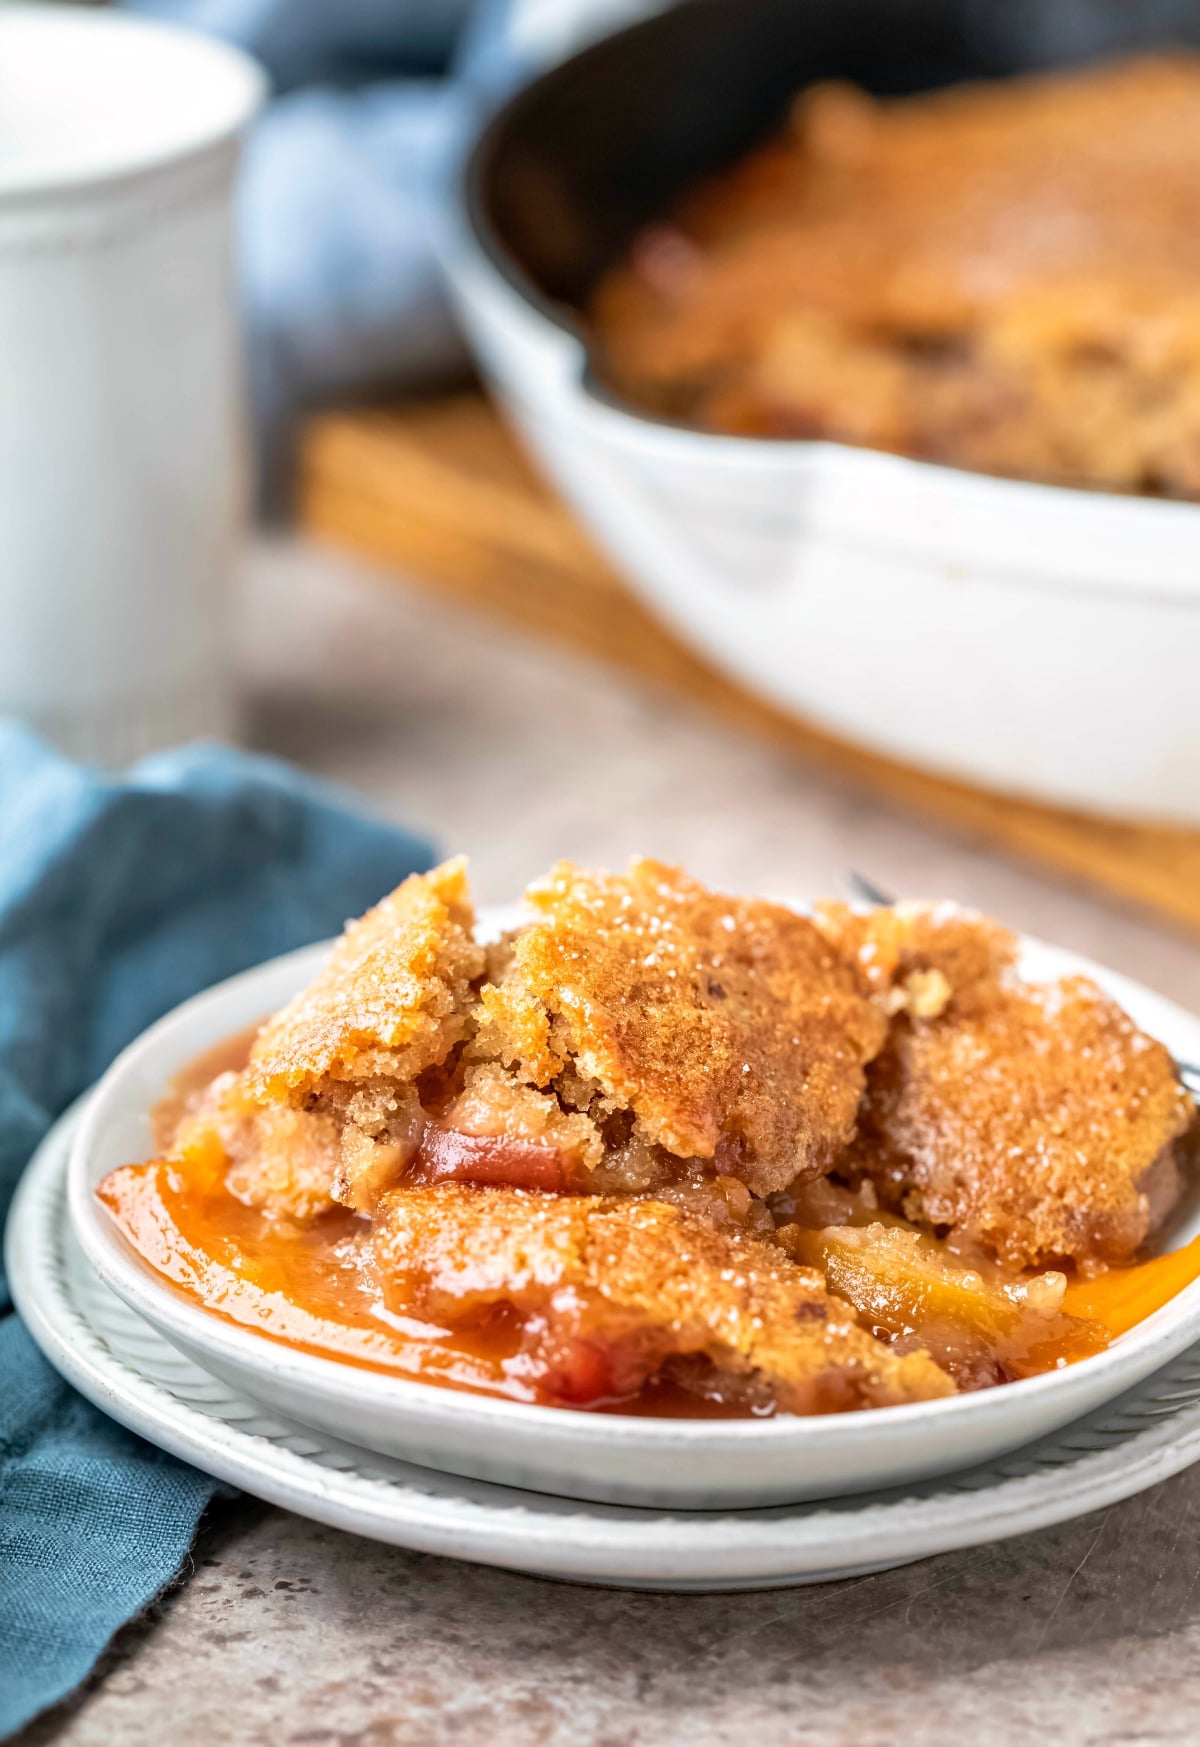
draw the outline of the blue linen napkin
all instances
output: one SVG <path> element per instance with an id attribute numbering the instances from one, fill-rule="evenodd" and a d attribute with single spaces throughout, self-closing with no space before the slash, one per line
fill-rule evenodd
<path id="1" fill-rule="evenodd" d="M 70 764 L 18 727 L 0 724 L 0 1220 L 6 1215 L 20 1170 L 55 1118 L 147 1024 L 198 989 L 277 954 L 329 935 L 433 856 L 425 840 L 355 812 L 352 798 L 264 758 L 206 745 L 150 757 L 118 779 Z M 49 1368 L 13 1312 L 0 1277 L 0 1737 L 12 1732 L 83 1681 L 114 1632 L 143 1608 L 178 1571 L 215 1482 L 160 1453 L 95 1410 Z"/>

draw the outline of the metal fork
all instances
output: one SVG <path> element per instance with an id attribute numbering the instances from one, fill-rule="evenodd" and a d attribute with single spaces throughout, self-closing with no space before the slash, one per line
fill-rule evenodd
<path id="1" fill-rule="evenodd" d="M 852 896 L 871 906 L 890 906 L 896 902 L 895 898 L 857 870 L 849 868 L 843 876 L 844 882 Z M 1200 1099 L 1200 1065 L 1176 1060 L 1175 1064 L 1182 1083 L 1195 1099 Z"/>

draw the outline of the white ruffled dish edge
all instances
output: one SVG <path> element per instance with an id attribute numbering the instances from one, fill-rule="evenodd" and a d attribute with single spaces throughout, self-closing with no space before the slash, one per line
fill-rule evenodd
<path id="1" fill-rule="evenodd" d="M 65 1216 L 65 1175 L 78 1108 L 59 1122 L 32 1161 L 20 1185 L 8 1227 L 5 1259 L 16 1304 L 37 1344 L 62 1374 L 101 1409 L 159 1446 L 256 1496 L 332 1526 L 407 1548 L 562 1579 L 637 1588 L 690 1590 L 780 1587 L 847 1577 L 1043 1528 L 1115 1503 L 1172 1476 L 1200 1457 L 1200 1347 L 1194 1348 L 1113 1404 L 1032 1447 L 944 1480 L 819 1504 L 724 1512 L 661 1512 L 554 1498 L 440 1474 L 379 1456 L 281 1417 L 184 1358 L 102 1283 L 75 1245 Z"/>
<path id="2" fill-rule="evenodd" d="M 311 978 L 329 949 L 327 943 L 272 961 L 205 992 L 170 1013 L 127 1049 L 102 1079 L 78 1126 L 69 1172 L 69 1208 L 75 1236 L 97 1273 L 139 1314 L 202 1367 L 290 1418 L 383 1454 L 473 1478 L 602 1502 L 707 1509 L 799 1501 L 912 1482 L 978 1463 L 1052 1433 L 1141 1381 L 1200 1338 L 1200 1281 L 1103 1352 L 1058 1372 L 971 1395 L 868 1412 L 762 1421 L 669 1420 L 552 1409 L 431 1386 L 300 1352 L 211 1314 L 151 1271 L 127 1244 L 92 1191 L 108 1169 L 152 1154 L 148 1112 L 168 1081 L 197 1055 L 273 1011 Z M 1200 1059 L 1200 1022 L 1169 1001 L 1074 954 L 1026 941 L 1023 964 L 1034 978 L 1080 973 L 1093 976 L 1180 1058 Z M 1200 1227 L 1200 1195 L 1194 1189 L 1187 1215 L 1173 1226 L 1172 1243 L 1182 1243 Z M 515 913 L 491 911 L 480 917 L 481 936 L 511 924 Z"/>

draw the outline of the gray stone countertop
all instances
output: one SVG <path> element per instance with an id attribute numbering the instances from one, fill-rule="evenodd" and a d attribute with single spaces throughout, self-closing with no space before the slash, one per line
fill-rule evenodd
<path id="1" fill-rule="evenodd" d="M 84 1693 L 25 1732 L 21 1747 L 205 1747 L 233 1741 L 326 1747 L 612 1747 L 859 1747 L 1196 1742 L 1200 1725 L 1200 1467 L 1122 1505 L 1036 1535 L 838 1584 L 737 1596 L 636 1595 L 549 1583 L 366 1543 L 246 1499 L 213 1507 L 183 1581 L 115 1643 Z M 479 898 L 502 903 L 558 855 L 613 865 L 637 850 L 683 861 L 701 877 L 736 888 L 815 894 L 836 890 L 841 869 L 855 864 L 901 893 L 958 897 L 1138 976 L 1188 1005 L 1200 1008 L 1200 948 L 1148 922 L 934 833 L 598 666 L 438 604 L 315 548 L 280 541 L 251 552 L 245 592 L 248 729 L 252 742 L 354 786 L 385 810 L 470 853 Z"/>

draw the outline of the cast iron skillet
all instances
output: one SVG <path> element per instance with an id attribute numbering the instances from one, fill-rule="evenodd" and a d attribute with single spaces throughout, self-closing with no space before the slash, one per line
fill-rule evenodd
<path id="1" fill-rule="evenodd" d="M 548 72 L 509 101 L 483 133 L 467 165 L 466 194 L 470 222 L 492 261 L 527 297 L 573 327 L 593 281 L 645 220 L 664 209 L 687 183 L 733 160 L 778 125 L 790 97 L 806 83 L 836 76 L 881 94 L 905 93 L 975 78 L 991 78 L 1173 44 L 1200 42 L 1200 0 L 685 0 L 674 8 L 602 41 Z"/>

